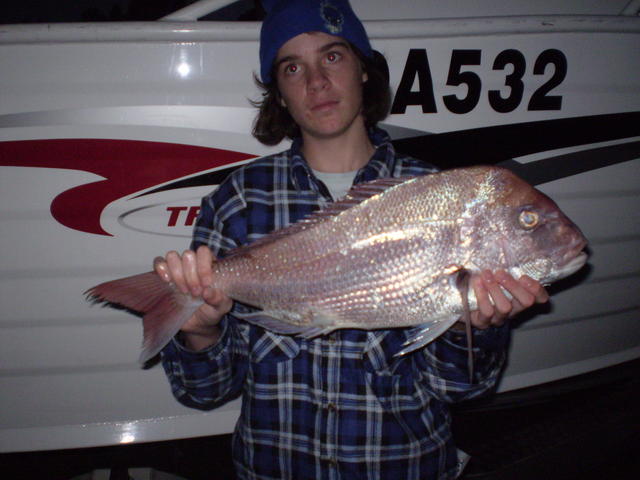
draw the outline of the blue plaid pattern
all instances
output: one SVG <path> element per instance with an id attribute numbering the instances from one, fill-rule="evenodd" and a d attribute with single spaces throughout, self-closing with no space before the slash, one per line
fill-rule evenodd
<path id="1" fill-rule="evenodd" d="M 393 479 L 406 480 L 455 478 L 456 450 L 450 433 L 450 416 L 447 404 L 474 397 L 493 387 L 504 361 L 509 332 L 507 327 L 474 332 L 475 378 L 471 385 L 468 378 L 466 340 L 462 334 L 451 330 L 421 350 L 402 358 L 393 357 L 407 338 L 410 329 L 368 331 L 345 329 L 311 340 L 279 335 L 237 319 L 232 312 L 221 321 L 222 334 L 219 343 L 201 352 L 190 352 L 176 339 L 162 351 L 163 364 L 177 400 L 189 407 L 209 410 L 243 394 L 242 410 L 233 438 L 234 461 L 239 479 L 305 480 L 338 479 Z M 300 141 L 295 141 L 289 151 L 259 159 L 233 172 L 214 193 L 204 198 L 191 247 L 207 244 L 217 256 L 298 220 L 332 201 L 325 186 L 314 177 L 300 153 Z M 375 129 L 370 134 L 377 149 L 370 162 L 357 173 L 355 184 L 381 177 L 434 173 L 435 168 L 408 157 L 396 154 L 385 132 Z"/>

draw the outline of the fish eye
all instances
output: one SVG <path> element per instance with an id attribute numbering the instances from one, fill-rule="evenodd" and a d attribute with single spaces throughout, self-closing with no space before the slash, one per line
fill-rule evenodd
<path id="1" fill-rule="evenodd" d="M 521 226 L 525 229 L 531 229 L 537 226 L 539 222 L 539 217 L 538 213 L 530 210 L 522 210 L 519 215 L 518 220 Z"/>

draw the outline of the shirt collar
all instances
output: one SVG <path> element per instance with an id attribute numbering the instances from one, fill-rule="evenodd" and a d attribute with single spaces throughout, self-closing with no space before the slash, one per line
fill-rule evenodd
<path id="1" fill-rule="evenodd" d="M 395 150 L 387 132 L 377 127 L 373 127 L 368 132 L 370 140 L 375 148 L 373 155 L 367 164 L 359 170 L 355 178 L 354 183 L 360 183 L 391 176 L 395 166 Z M 311 180 L 315 177 L 307 163 L 301 150 L 302 142 L 302 138 L 295 138 L 289 150 L 292 180 L 296 189 L 305 190 L 312 188 L 317 190 L 317 182 Z"/>
<path id="2" fill-rule="evenodd" d="M 293 184 L 297 190 L 308 190 L 312 188 L 311 178 L 313 174 L 305 159 L 301 149 L 302 143 L 302 139 L 299 137 L 294 140 L 288 152 L 290 156 L 291 173 Z"/>
<path id="3" fill-rule="evenodd" d="M 376 150 L 369 161 L 364 167 L 362 167 L 356 176 L 354 183 L 360 183 L 374 180 L 378 178 L 383 178 L 391 176 L 395 166 L 395 150 L 392 144 L 388 133 L 380 128 L 375 127 L 369 130 L 369 137 Z"/>

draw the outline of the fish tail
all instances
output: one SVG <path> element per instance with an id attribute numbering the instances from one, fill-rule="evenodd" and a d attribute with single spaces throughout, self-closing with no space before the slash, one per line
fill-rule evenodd
<path id="1" fill-rule="evenodd" d="M 181 293 L 171 284 L 164 281 L 153 271 L 103 283 L 92 288 L 85 292 L 86 297 L 95 303 L 115 304 L 143 314 L 143 335 L 142 350 L 138 362 L 143 365 L 163 348 L 203 303 L 202 299 Z"/>

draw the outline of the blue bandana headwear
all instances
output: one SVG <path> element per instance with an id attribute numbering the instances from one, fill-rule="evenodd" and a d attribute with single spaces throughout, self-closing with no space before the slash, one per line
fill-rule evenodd
<path id="1" fill-rule="evenodd" d="M 282 45 L 299 34 L 316 31 L 338 36 L 344 38 L 359 49 L 361 53 L 368 57 L 372 57 L 372 50 L 364 27 L 353 11 L 348 0 L 262 0 L 263 5 L 267 13 L 261 28 L 260 47 L 261 78 L 263 83 L 271 83 L 271 70 L 278 51 Z"/>

